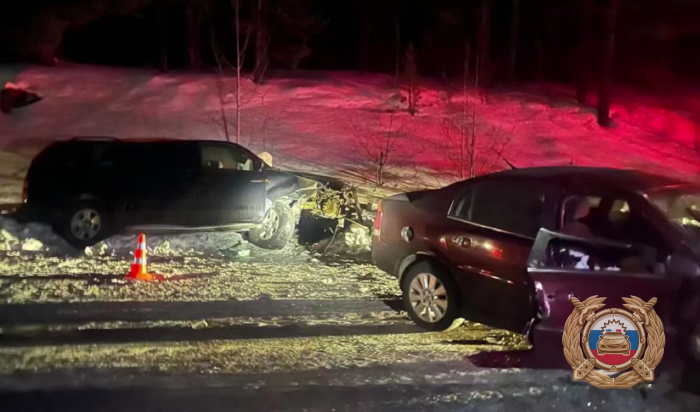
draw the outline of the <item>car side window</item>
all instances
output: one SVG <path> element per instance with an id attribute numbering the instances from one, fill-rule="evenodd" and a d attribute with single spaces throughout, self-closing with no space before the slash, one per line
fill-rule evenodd
<path id="1" fill-rule="evenodd" d="M 470 214 L 472 205 L 472 201 L 474 197 L 472 188 L 466 190 L 466 192 L 462 192 L 455 200 L 451 214 L 456 217 L 466 220 L 470 220 Z"/>
<path id="2" fill-rule="evenodd" d="M 181 170 L 191 167 L 196 167 L 197 157 L 196 146 L 188 144 L 143 143 L 134 143 L 128 152 L 129 162 L 139 170 L 146 172 L 155 172 L 171 170 Z"/>
<path id="3" fill-rule="evenodd" d="M 201 150 L 202 162 L 202 166 L 209 168 L 235 170 L 252 171 L 254 166 L 254 161 L 244 153 L 238 151 L 233 148 L 223 145 L 203 145 Z"/>
<path id="4" fill-rule="evenodd" d="M 561 229 L 562 233 L 583 237 L 595 237 L 620 242 L 633 243 L 648 242 L 652 247 L 657 241 L 657 232 L 651 223 L 641 212 L 638 207 L 632 207 L 626 198 L 609 196 L 569 196 L 563 202 Z"/>
<path id="5" fill-rule="evenodd" d="M 488 227 L 534 238 L 541 227 L 541 222 L 545 204 L 545 193 L 541 188 L 528 186 L 515 182 L 491 181 L 493 182 L 482 182 L 463 198 L 462 207 L 457 210 L 457 217 Z M 471 203 L 470 210 L 464 206 Z"/>
<path id="6" fill-rule="evenodd" d="M 614 196 L 573 196 L 564 200 L 561 232 L 567 234 L 579 237 L 614 242 L 625 245 L 631 245 L 637 253 L 619 260 L 622 271 L 633 272 L 653 272 L 656 264 L 662 262 L 670 252 L 661 235 L 654 225 L 642 212 L 639 204 L 632 204 L 625 198 Z M 595 198 L 595 202 L 590 201 Z"/>
<path id="7" fill-rule="evenodd" d="M 623 243 L 606 241 L 601 239 L 583 239 L 561 238 L 554 232 L 547 241 L 544 249 L 540 256 L 531 262 L 531 266 L 546 268 L 558 268 L 571 270 L 616 272 L 625 273 L 645 273 L 659 275 L 664 273 L 663 264 L 658 261 L 654 250 L 643 245 L 629 246 Z"/>

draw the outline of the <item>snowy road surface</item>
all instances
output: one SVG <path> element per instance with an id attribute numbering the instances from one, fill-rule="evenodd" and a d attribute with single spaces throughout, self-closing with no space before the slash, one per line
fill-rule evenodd
<path id="1" fill-rule="evenodd" d="M 297 245 L 273 253 L 242 244 L 197 252 L 165 247 L 165 240 L 154 238 L 150 269 L 167 276 L 166 282 L 145 284 L 124 283 L 121 279 L 132 259 L 125 248 L 99 248 L 69 255 L 40 251 L 12 250 L 1 252 L 0 283 L 0 403 L 3 411 L 95 410 L 112 411 L 307 410 L 311 411 L 416 410 L 651 410 L 700 410 L 699 397 L 676 390 L 679 378 L 672 369 L 662 370 L 656 383 L 627 391 L 604 391 L 570 381 L 570 369 L 557 369 L 563 357 L 556 338 L 534 352 L 505 352 L 526 347 L 519 336 L 469 323 L 445 333 L 424 333 L 413 325 L 401 311 L 396 281 L 359 257 L 324 256 Z M 209 243 L 222 240 L 202 234 Z"/>

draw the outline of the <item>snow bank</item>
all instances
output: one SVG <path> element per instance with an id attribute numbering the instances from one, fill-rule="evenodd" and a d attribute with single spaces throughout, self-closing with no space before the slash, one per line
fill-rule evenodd
<path id="1" fill-rule="evenodd" d="M 161 235 L 147 236 L 148 251 L 153 255 L 166 256 L 176 256 L 186 254 L 198 253 L 202 254 L 236 250 L 247 247 L 247 243 L 239 233 L 231 232 L 216 232 L 214 233 L 199 233 L 172 235 Z M 75 254 L 80 252 L 70 245 L 61 237 L 52 231 L 50 226 L 37 223 L 22 224 L 13 219 L 6 217 L 0 217 L 0 250 L 9 251 L 35 251 L 48 252 L 52 254 Z M 137 235 L 116 235 L 85 249 L 84 254 L 88 256 L 111 254 L 124 254 L 133 253 L 137 242 Z"/>
<path id="2" fill-rule="evenodd" d="M 240 233 L 232 232 L 214 232 L 210 233 L 202 233 L 163 235 L 147 235 L 146 239 L 148 252 L 152 255 L 161 256 L 176 256 L 197 253 L 207 254 L 228 251 L 234 251 L 248 247 L 248 242 L 244 240 Z M 114 252 L 118 254 L 127 253 L 133 253 L 137 243 L 138 235 L 113 236 L 94 246 L 88 253 L 105 253 Z"/>
<path id="3" fill-rule="evenodd" d="M 0 217 L 0 250 L 4 250 L 45 251 L 59 254 L 66 253 L 74 253 L 75 249 L 68 244 L 59 236 L 54 233 L 49 226 L 37 223 L 22 224 L 13 219 L 6 217 Z"/>

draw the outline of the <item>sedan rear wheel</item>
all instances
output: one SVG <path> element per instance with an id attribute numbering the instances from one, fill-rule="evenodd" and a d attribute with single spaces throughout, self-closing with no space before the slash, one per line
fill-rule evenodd
<path id="1" fill-rule="evenodd" d="M 439 267 L 428 261 L 424 261 L 413 265 L 403 279 L 402 286 L 404 306 L 412 319 L 422 328 L 434 331 L 444 330 L 461 323 L 458 317 L 461 311 L 461 302 L 459 293 L 456 283 L 449 274 L 444 273 Z"/>
<path id="2" fill-rule="evenodd" d="M 429 273 L 420 273 L 412 280 L 409 290 L 409 299 L 412 307 L 416 314 L 425 322 L 434 323 L 440 321 L 445 315 L 447 311 L 448 305 L 447 293 L 444 287 L 437 277 Z"/>

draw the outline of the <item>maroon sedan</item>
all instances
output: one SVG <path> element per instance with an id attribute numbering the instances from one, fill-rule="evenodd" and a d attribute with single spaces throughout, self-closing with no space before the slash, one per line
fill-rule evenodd
<path id="1" fill-rule="evenodd" d="M 669 338 L 677 331 L 685 352 L 700 360 L 700 194 L 700 187 L 664 177 L 634 171 L 570 166 L 513 170 L 488 175 L 454 184 L 441 189 L 412 192 L 389 197 L 381 202 L 374 230 L 372 256 L 376 265 L 399 279 L 406 311 L 417 324 L 429 330 L 444 330 L 463 318 L 525 334 L 530 338 L 539 330 L 562 330 L 566 319 L 573 309 L 571 296 L 583 300 L 593 295 L 606 296 L 608 307 L 621 307 L 621 297 L 637 296 L 645 300 L 659 298 L 655 309 L 663 321 Z"/>

